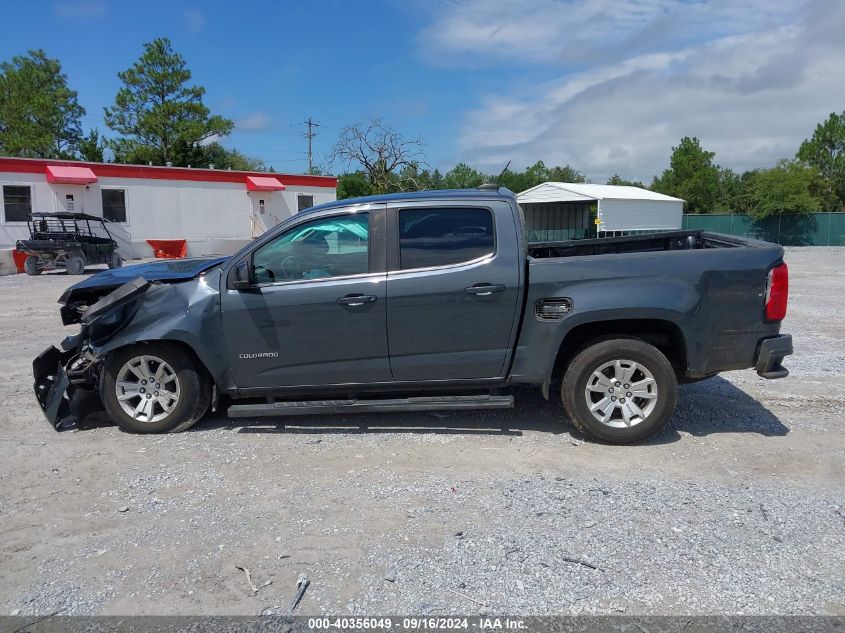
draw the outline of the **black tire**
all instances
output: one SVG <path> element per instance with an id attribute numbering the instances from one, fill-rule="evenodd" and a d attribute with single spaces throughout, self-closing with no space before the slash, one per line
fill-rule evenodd
<path id="1" fill-rule="evenodd" d="M 79 255 L 71 255 L 66 259 L 65 266 L 68 275 L 81 275 L 85 273 L 85 259 Z"/>
<path id="2" fill-rule="evenodd" d="M 38 256 L 32 255 L 29 255 L 24 262 L 24 270 L 26 274 L 32 276 L 36 276 L 41 275 L 43 271 L 41 267 L 39 267 L 39 260 Z"/>
<path id="3" fill-rule="evenodd" d="M 574 358 L 566 370 L 562 387 L 563 404 L 573 423 L 582 433 L 596 440 L 614 444 L 628 444 L 641 441 L 661 431 L 670 419 L 677 402 L 678 389 L 676 376 L 672 365 L 663 353 L 652 345 L 637 339 L 617 338 L 599 341 L 581 350 Z M 631 361 L 639 366 L 635 375 L 641 377 L 643 384 L 647 382 L 643 369 L 650 373 L 656 387 L 656 397 L 645 399 L 630 396 L 626 399 L 644 412 L 651 401 L 655 400 L 653 407 L 645 417 L 634 418 L 631 425 L 621 419 L 624 399 L 631 391 L 626 390 L 624 384 L 617 388 L 613 378 L 606 379 L 612 389 L 624 389 L 617 397 L 607 393 L 587 394 L 588 381 L 595 381 L 594 373 L 607 364 L 617 361 Z M 597 405 L 600 400 L 613 407 L 605 422 L 597 419 L 590 410 L 587 397 L 594 398 Z M 615 376 L 615 369 L 609 366 L 605 371 Z M 634 365 L 623 365 L 625 371 Z M 619 398 L 611 405 L 610 398 Z M 654 387 L 639 387 L 650 391 Z"/>
<path id="4" fill-rule="evenodd" d="M 108 264 L 109 269 L 122 268 L 122 259 L 117 251 L 114 251 Z"/>
<path id="5" fill-rule="evenodd" d="M 200 420 L 209 408 L 212 394 L 210 381 L 204 371 L 196 365 L 193 359 L 177 345 L 162 343 L 155 343 L 118 350 L 107 357 L 103 368 L 100 391 L 104 406 L 109 415 L 122 430 L 133 433 L 172 433 L 184 431 Z M 146 421 L 137 419 L 129 415 L 122 407 L 118 399 L 117 382 L 121 371 L 127 363 L 142 356 L 153 356 L 163 361 L 172 368 L 179 385 L 179 397 L 169 414 L 157 421 Z M 129 407 L 135 404 L 134 399 L 129 401 Z M 165 412 L 159 409 L 161 415 Z"/>

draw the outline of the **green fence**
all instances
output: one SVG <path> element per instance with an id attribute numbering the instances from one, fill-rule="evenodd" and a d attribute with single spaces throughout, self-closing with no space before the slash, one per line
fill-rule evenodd
<path id="1" fill-rule="evenodd" d="M 763 240 L 789 246 L 832 245 L 845 246 L 845 213 L 841 212 L 797 214 L 784 214 L 757 220 L 743 214 L 719 215 L 703 215 L 691 214 L 683 216 L 683 228 L 717 232 Z"/>

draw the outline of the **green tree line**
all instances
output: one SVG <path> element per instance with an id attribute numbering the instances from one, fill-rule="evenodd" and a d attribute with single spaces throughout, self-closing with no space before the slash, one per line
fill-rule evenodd
<path id="1" fill-rule="evenodd" d="M 382 188 L 374 187 L 366 171 L 358 170 L 341 174 L 338 178 L 338 198 L 344 198 L 400 191 L 471 188 L 490 182 L 497 182 L 502 186 L 517 192 L 524 190 L 549 181 L 571 182 L 582 183 L 587 182 L 585 176 L 570 166 L 548 168 L 542 161 L 538 162 L 522 171 L 505 170 L 499 174 L 486 174 L 471 167 L 465 163 L 460 163 L 444 174 L 438 169 L 431 170 L 418 167 L 408 167 L 396 173 L 389 181 L 387 187 Z"/>
<path id="2" fill-rule="evenodd" d="M 824 132 L 831 125 L 838 126 L 844 132 L 845 112 L 841 114 L 831 114 L 827 121 L 817 127 L 812 137 L 801 144 L 794 158 L 780 160 L 772 167 L 755 169 L 739 174 L 714 162 L 715 153 L 704 149 L 697 138 L 684 137 L 677 146 L 672 148 L 669 167 L 651 183 L 651 190 L 684 199 L 686 213 L 745 213 L 760 219 L 781 213 L 804 213 L 839 210 L 845 203 L 845 165 L 839 164 L 845 148 L 845 133 L 835 140 Z"/>
<path id="3" fill-rule="evenodd" d="M 715 153 L 704 149 L 696 137 L 684 137 L 672 150 L 669 167 L 647 185 L 615 174 L 605 182 L 610 185 L 636 186 L 684 199 L 686 213 L 743 213 L 762 218 L 781 213 L 805 213 L 845 209 L 845 110 L 840 114 L 832 113 L 826 121 L 818 125 L 812 136 L 801 144 L 794 158 L 780 160 L 773 167 L 750 170 L 740 174 L 715 163 Z M 487 174 L 462 162 L 445 173 L 425 168 L 423 160 L 412 161 L 392 173 L 374 178 L 367 168 L 368 161 L 358 159 L 356 169 L 339 174 L 338 197 L 343 198 L 400 191 L 475 187 L 485 182 L 497 182 L 517 193 L 548 181 L 579 183 L 588 182 L 584 174 L 570 165 L 550 167 L 539 161 L 521 171 L 506 169 L 500 174 Z M 378 139 L 368 139 L 368 146 L 378 146 Z"/>

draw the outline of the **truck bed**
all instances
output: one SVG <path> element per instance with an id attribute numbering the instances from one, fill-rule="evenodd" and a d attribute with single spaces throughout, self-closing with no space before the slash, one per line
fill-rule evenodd
<path id="1" fill-rule="evenodd" d="M 512 373 L 513 382 L 536 382 L 535 365 L 545 349 L 558 345 L 559 337 L 582 326 L 588 329 L 595 323 L 605 323 L 609 329 L 622 322 L 629 332 L 647 322 L 649 327 L 663 328 L 666 335 L 686 351 L 679 372 L 690 378 L 700 378 L 721 371 L 753 367 L 759 341 L 778 335 L 780 324 L 765 322 L 764 307 L 768 271 L 783 260 L 783 247 L 751 239 L 699 231 L 674 231 L 636 236 L 528 244 L 526 305 L 534 309 L 544 302 L 565 299 L 570 311 L 557 321 L 537 317 L 524 319 Z M 545 366 L 540 373 L 552 371 Z"/>
<path id="2" fill-rule="evenodd" d="M 731 236 L 713 233 L 707 233 L 700 230 L 688 230 L 684 231 L 670 231 L 632 236 L 592 239 L 528 243 L 528 255 L 536 259 L 642 252 L 651 252 L 721 248 L 733 248 L 748 245 L 748 241 Z"/>

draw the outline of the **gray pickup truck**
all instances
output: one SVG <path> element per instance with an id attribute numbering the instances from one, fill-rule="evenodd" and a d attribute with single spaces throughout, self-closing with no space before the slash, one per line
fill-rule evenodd
<path id="1" fill-rule="evenodd" d="M 512 192 L 485 185 L 477 189 L 398 194 L 332 202 L 295 215 L 228 258 L 164 261 L 105 271 L 69 288 L 60 299 L 63 323 L 82 323 L 81 331 L 34 360 L 35 394 L 49 421 L 58 429 L 73 419 L 72 399 L 79 393 L 97 394 L 109 416 L 127 432 L 150 433 L 181 431 L 196 423 L 212 406 L 228 406 L 229 417 L 290 416 L 324 413 L 494 409 L 514 406 L 513 386 L 537 385 L 545 397 L 559 393 L 568 416 L 583 433 L 608 443 L 634 443 L 659 431 L 672 416 L 680 383 L 700 380 L 726 370 L 753 368 L 764 378 L 782 378 L 788 373 L 780 362 L 792 352 L 791 336 L 778 333 L 786 311 L 788 279 L 781 246 L 700 231 L 679 231 L 618 238 L 528 244 L 520 208 Z"/>

